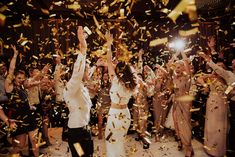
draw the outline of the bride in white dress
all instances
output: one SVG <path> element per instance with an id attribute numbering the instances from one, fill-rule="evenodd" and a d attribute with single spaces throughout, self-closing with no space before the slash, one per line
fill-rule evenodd
<path id="1" fill-rule="evenodd" d="M 112 58 L 111 45 L 113 40 L 113 36 L 108 33 L 106 35 L 107 43 L 107 63 L 109 76 L 111 80 L 111 87 L 110 91 L 111 105 L 108 115 L 107 123 L 105 131 L 106 145 L 106 157 L 125 157 L 124 141 L 131 122 L 130 112 L 127 105 L 131 97 L 134 93 L 135 87 L 136 87 L 136 83 L 134 75 L 128 63 L 123 62 L 119 62 L 115 67 L 112 62 Z"/>

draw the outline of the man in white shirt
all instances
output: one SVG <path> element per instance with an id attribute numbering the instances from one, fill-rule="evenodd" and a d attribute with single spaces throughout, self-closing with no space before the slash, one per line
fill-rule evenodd
<path id="1" fill-rule="evenodd" d="M 83 27 L 79 25 L 77 33 L 78 39 L 80 43 L 79 45 L 80 49 L 80 53 L 78 54 L 76 62 L 74 64 L 72 75 L 66 86 L 64 90 L 64 99 L 69 109 L 68 132 L 68 143 L 71 151 L 72 157 L 76 157 L 83 156 L 88 157 L 93 155 L 93 142 L 91 138 L 91 134 L 89 129 L 88 124 L 90 120 L 90 111 L 92 104 L 87 88 L 84 86 L 83 81 L 84 77 L 88 77 L 84 73 L 85 69 L 86 59 L 87 44 L 85 38 Z"/>

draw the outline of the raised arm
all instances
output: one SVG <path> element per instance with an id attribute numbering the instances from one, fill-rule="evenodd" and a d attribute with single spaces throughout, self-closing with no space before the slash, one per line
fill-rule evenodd
<path id="1" fill-rule="evenodd" d="M 115 70 L 114 66 L 112 62 L 112 54 L 111 47 L 113 40 L 113 35 L 108 32 L 105 36 L 107 41 L 106 46 L 107 44 L 107 63 L 109 76 L 111 80 L 112 80 L 115 75 Z"/>
<path id="2" fill-rule="evenodd" d="M 157 68 L 166 74 L 168 74 L 167 70 L 160 65 L 159 64 L 155 64 L 156 69 Z"/>
<path id="3" fill-rule="evenodd" d="M 218 65 L 216 64 L 212 61 L 206 63 L 219 75 L 226 81 L 228 85 L 230 85 L 235 82 L 235 74 L 230 71 L 224 69 Z"/>
<path id="4" fill-rule="evenodd" d="M 81 53 L 78 54 L 76 61 L 74 64 L 72 75 L 70 79 L 67 84 L 67 89 L 72 90 L 76 87 L 80 87 L 78 86 L 81 85 L 85 70 L 86 62 L 86 52 L 87 46 L 85 38 L 84 30 L 83 30 L 82 26 L 79 26 L 78 29 L 78 36 L 80 48 Z"/>
<path id="5" fill-rule="evenodd" d="M 172 66 L 173 66 L 173 63 L 177 60 L 179 60 L 179 58 L 177 57 L 180 53 L 180 51 L 177 51 L 176 53 L 172 55 L 172 58 L 168 61 L 166 65 L 167 71 L 170 71 Z"/>
<path id="6" fill-rule="evenodd" d="M 142 73 L 143 71 L 143 60 L 142 56 L 144 53 L 143 49 L 140 49 L 138 55 L 138 62 L 137 66 L 138 70 L 137 68 L 138 72 L 138 73 Z"/>
<path id="7" fill-rule="evenodd" d="M 58 55 L 55 60 L 56 61 L 56 65 L 54 73 L 54 79 L 56 80 L 60 80 L 60 76 L 61 76 L 63 69 L 62 71 L 61 57 Z"/>
<path id="8" fill-rule="evenodd" d="M 230 71 L 224 69 L 218 65 L 213 62 L 207 55 L 204 54 L 206 53 L 200 52 L 199 51 L 199 55 L 204 58 L 208 65 L 219 75 L 225 80 L 228 85 L 230 85 L 235 82 L 235 74 Z"/>
<path id="9" fill-rule="evenodd" d="M 83 55 L 86 55 L 87 51 L 87 48 L 86 35 L 84 31 L 82 26 L 78 26 L 77 35 L 79 42 L 79 46 L 80 50 Z"/>
<path id="10" fill-rule="evenodd" d="M 184 62 L 186 73 L 189 75 L 191 75 L 190 64 L 189 58 L 188 58 L 184 52 L 181 52 L 182 58 Z"/>
<path id="11" fill-rule="evenodd" d="M 16 62 L 17 57 L 18 55 L 18 51 L 14 45 L 11 45 L 12 50 L 13 48 L 14 54 L 11 60 L 9 69 L 7 77 L 5 81 L 5 89 L 7 93 L 10 93 L 13 89 L 13 84 L 12 80 L 13 82 L 14 73 Z"/>
<path id="12" fill-rule="evenodd" d="M 13 58 L 11 60 L 9 70 L 8 75 L 14 75 L 15 66 L 16 64 L 16 60 L 18 55 L 18 51 L 14 45 L 11 45 L 12 50 L 13 48 L 14 53 Z"/>

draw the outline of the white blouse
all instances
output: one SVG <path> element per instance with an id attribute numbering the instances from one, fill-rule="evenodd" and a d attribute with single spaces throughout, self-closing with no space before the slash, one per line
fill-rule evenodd
<path id="1" fill-rule="evenodd" d="M 114 76 L 114 77 L 112 81 L 111 89 L 110 90 L 110 94 L 111 102 L 115 104 L 126 104 L 130 101 L 129 100 L 134 92 L 127 89 L 124 84 L 123 84 L 118 80 L 117 76 Z"/>

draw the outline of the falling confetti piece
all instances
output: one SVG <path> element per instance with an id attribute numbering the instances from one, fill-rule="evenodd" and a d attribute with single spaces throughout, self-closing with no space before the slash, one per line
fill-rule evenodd
<path id="1" fill-rule="evenodd" d="M 193 35 L 199 32 L 199 30 L 197 26 L 196 28 L 194 28 L 190 30 L 185 31 L 183 30 L 179 30 L 179 35 L 185 37 L 192 35 Z"/>
<path id="2" fill-rule="evenodd" d="M 150 42 L 149 46 L 152 47 L 163 44 L 168 42 L 168 38 L 166 37 L 164 38 L 157 39 L 150 41 Z"/>
<path id="3" fill-rule="evenodd" d="M 84 152 L 80 144 L 81 143 L 75 143 L 73 144 L 79 156 L 83 156 L 84 154 Z"/>
<path id="4" fill-rule="evenodd" d="M 22 25 L 22 23 L 18 24 L 13 25 L 14 28 L 21 27 Z"/>
<path id="5" fill-rule="evenodd" d="M 191 14 L 195 13 L 193 12 L 191 12 L 190 11 L 194 10 L 195 11 L 194 9 L 195 8 L 194 5 L 195 7 L 195 0 L 181 0 L 181 1 L 168 15 L 168 17 L 172 19 L 173 22 L 176 22 L 176 19 L 181 15 L 182 15 L 183 12 L 187 11 L 187 13 L 189 13 L 189 11 Z M 194 8 L 192 9 L 188 8 L 189 7 L 194 7 Z M 195 16 L 193 15 L 190 15 L 194 18 Z"/>
<path id="6" fill-rule="evenodd" d="M 91 35 L 92 33 L 90 29 L 86 26 L 85 25 L 84 29 L 88 35 Z"/>
<path id="7" fill-rule="evenodd" d="M 99 10 L 98 12 L 102 14 L 108 13 L 109 9 L 109 6 L 105 5 L 100 9 Z"/>
<path id="8" fill-rule="evenodd" d="M 34 55 L 32 57 L 38 60 L 38 57 Z"/>
<path id="9" fill-rule="evenodd" d="M 200 108 L 196 108 L 194 109 L 190 109 L 190 112 L 193 112 L 200 111 Z"/>
<path id="10" fill-rule="evenodd" d="M 6 16 L 0 13 L 0 25 L 3 26 L 5 25 L 5 22 Z"/>
<path id="11" fill-rule="evenodd" d="M 192 101 L 196 98 L 193 96 L 189 95 L 185 95 L 183 96 L 177 97 L 176 100 L 178 101 L 185 102 Z"/>
<path id="12" fill-rule="evenodd" d="M 51 18 L 57 16 L 55 15 L 57 14 L 52 14 L 48 16 Z"/>
<path id="13" fill-rule="evenodd" d="M 208 150 L 212 150 L 213 149 L 209 147 L 204 145 L 203 147 Z"/>
<path id="14" fill-rule="evenodd" d="M 59 2 L 54 2 L 54 5 L 61 6 L 63 4 L 62 1 L 57 1 Z"/>
<path id="15" fill-rule="evenodd" d="M 5 5 L 0 8 L 0 12 L 3 12 L 9 8 Z"/>
<path id="16" fill-rule="evenodd" d="M 44 155 L 45 154 L 41 154 L 40 156 L 39 154 L 39 157 L 43 157 Z"/>
<path id="17" fill-rule="evenodd" d="M 107 137 L 106 136 L 106 141 L 109 141 L 110 139 L 113 134 L 111 131 Z"/>
<path id="18" fill-rule="evenodd" d="M 230 87 L 229 85 L 225 91 L 225 94 L 229 94 L 234 88 L 234 87 L 230 85 Z"/>
<path id="19" fill-rule="evenodd" d="M 70 9 L 75 10 L 76 11 L 82 8 L 81 7 L 78 3 L 79 2 L 75 2 L 72 4 L 67 6 L 69 10 Z"/>
<path id="20" fill-rule="evenodd" d="M 122 19 L 125 18 L 125 9 L 120 9 L 120 17 L 118 17 Z"/>
<path id="21" fill-rule="evenodd" d="M 97 28 L 100 29 L 101 27 L 99 24 L 99 23 L 96 18 L 97 17 L 93 16 L 93 19 Z"/>
<path id="22" fill-rule="evenodd" d="M 25 46 L 28 42 L 29 41 L 24 41 L 20 44 L 23 46 Z"/>

